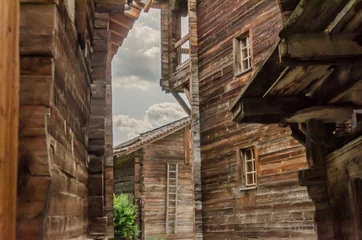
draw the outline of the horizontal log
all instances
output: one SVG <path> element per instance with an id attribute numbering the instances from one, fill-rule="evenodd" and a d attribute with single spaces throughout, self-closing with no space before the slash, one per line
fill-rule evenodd
<path id="1" fill-rule="evenodd" d="M 360 45 L 358 40 L 360 37 L 357 33 L 340 34 L 342 33 L 336 34 L 316 33 L 318 34 L 293 34 L 289 35 L 282 40 L 279 46 L 279 51 L 282 61 L 287 63 L 294 60 L 308 60 L 312 61 L 317 60 L 322 60 L 324 61 L 329 59 L 333 61 L 337 59 L 343 59 L 357 56 L 362 54 L 362 46 Z"/>
<path id="2" fill-rule="evenodd" d="M 20 35 L 20 51 L 21 55 L 53 55 L 56 29 L 56 14 L 57 10 L 55 4 L 46 4 L 42 5 L 36 4 L 21 4 L 21 8 Z"/>
<path id="3" fill-rule="evenodd" d="M 329 123 L 342 122 L 351 118 L 353 113 L 353 108 L 351 107 L 345 107 L 323 106 L 318 106 L 316 107 L 312 107 L 301 110 L 297 112 L 292 116 L 288 118 L 286 118 L 286 121 L 292 123 L 301 123 L 306 122 L 311 119 L 316 119 L 321 120 L 325 123 Z"/>
<path id="4" fill-rule="evenodd" d="M 101 13 L 102 13 L 123 14 L 125 9 L 125 1 L 123 0 L 95 0 L 96 10 L 96 12 Z"/>
<path id="5" fill-rule="evenodd" d="M 89 221 L 89 236 L 92 237 L 101 237 L 106 235 L 107 221 L 107 217 L 96 217 L 94 218 L 90 218 Z"/>
<path id="6" fill-rule="evenodd" d="M 244 122 L 271 123 L 278 123 L 282 118 L 291 114 L 301 108 L 308 106 L 311 102 L 308 98 L 296 97 L 281 97 L 277 98 L 273 97 L 267 98 L 241 98 L 238 104 L 234 106 L 232 110 L 234 119 Z"/>

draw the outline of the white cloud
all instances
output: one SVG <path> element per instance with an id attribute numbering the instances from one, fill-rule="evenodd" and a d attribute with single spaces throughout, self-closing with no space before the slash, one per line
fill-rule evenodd
<path id="1" fill-rule="evenodd" d="M 161 126 L 168 123 L 186 116 L 186 114 L 179 104 L 175 103 L 165 102 L 163 103 L 155 104 L 150 107 L 146 112 L 144 119 L 149 122 L 153 124 L 152 125 L 156 127 Z"/>
<path id="2" fill-rule="evenodd" d="M 142 133 L 161 126 L 184 117 L 187 115 L 180 106 L 176 103 L 165 102 L 152 105 L 146 112 L 144 117 L 141 119 L 137 119 L 130 117 L 126 115 L 117 115 L 113 116 L 113 124 L 122 134 L 126 134 L 129 139 L 133 138 Z"/>
<path id="3" fill-rule="evenodd" d="M 139 89 L 146 90 L 150 87 L 150 82 L 142 79 L 138 76 L 132 75 L 131 76 L 117 77 L 115 77 L 112 79 L 113 83 L 113 87 L 114 89 L 121 88 L 135 88 Z"/>
<path id="4" fill-rule="evenodd" d="M 127 41 L 131 41 L 141 43 L 141 47 L 144 47 L 144 49 L 151 46 L 158 45 L 160 44 L 160 31 L 157 30 L 151 27 L 147 26 L 143 23 L 139 21 L 136 21 L 133 28 L 132 33 L 131 35 L 130 33 L 129 40 Z"/>
<path id="5" fill-rule="evenodd" d="M 160 48 L 158 47 L 153 46 L 153 47 L 143 52 L 144 55 L 149 57 L 151 58 L 155 58 L 159 56 L 160 54 Z"/>
<path id="6" fill-rule="evenodd" d="M 138 120 L 125 115 L 117 115 L 113 116 L 113 125 L 118 128 L 121 132 L 127 134 L 127 137 L 130 139 L 135 137 L 141 133 L 152 129 L 153 127 L 151 123 L 143 120 Z"/>

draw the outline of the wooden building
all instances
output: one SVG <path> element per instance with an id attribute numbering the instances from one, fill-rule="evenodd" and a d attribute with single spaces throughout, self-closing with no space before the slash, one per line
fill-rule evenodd
<path id="1" fill-rule="evenodd" d="M 278 123 L 292 129 L 292 136 L 307 147 L 308 170 L 299 171 L 299 181 L 301 185 L 307 186 L 309 195 L 316 208 L 315 218 L 319 239 L 362 239 L 362 198 L 361 117 L 362 97 L 360 93 L 362 84 L 362 68 L 361 61 L 362 1 L 316 1 L 308 0 L 306 1 L 289 1 L 289 9 L 285 9 L 287 2 L 281 9 L 286 12 L 285 23 L 279 34 L 282 39 L 274 42 L 273 47 L 248 84 L 234 101 L 232 108 L 235 122 Z"/>
<path id="2" fill-rule="evenodd" d="M 259 0 L 240 1 L 230 0 L 170 0 L 161 4 L 162 28 L 162 76 L 161 83 L 162 89 L 173 94 L 191 117 L 191 130 L 193 138 L 192 156 L 194 161 L 196 239 L 317 239 L 314 220 L 315 208 L 305 186 L 300 186 L 298 179 L 298 172 L 308 167 L 304 147 L 291 137 L 291 130 L 274 124 L 269 125 L 265 124 L 236 123 L 230 109 L 234 101 L 244 86 L 249 86 L 251 80 L 279 40 L 279 33 L 283 26 L 283 20 L 288 14 L 287 9 L 292 7 L 295 1 Z M 189 103 L 187 105 L 179 96 L 180 91 L 186 94 Z M 187 34 L 181 32 L 185 27 L 190 30 Z M 248 110 L 257 111 L 251 103 Z M 188 26 L 182 26 L 186 19 Z M 285 12 L 281 12 L 281 7 L 285 7 Z"/>
<path id="3" fill-rule="evenodd" d="M 93 0 L 2 0 L 0 6 L 0 42 L 1 49 L 0 75 L 0 239 L 12 240 L 55 239 L 103 239 L 113 236 L 113 161 L 111 87 L 111 61 L 114 55 L 143 9 L 148 10 L 152 3 L 157 6 L 157 1 Z"/>
<path id="4" fill-rule="evenodd" d="M 138 224 L 140 232 L 140 239 L 144 240 L 155 239 L 185 239 L 183 240 L 195 239 L 194 227 L 195 223 L 194 210 L 193 164 L 191 156 L 191 146 L 190 121 L 188 117 L 142 134 L 140 136 L 119 145 L 115 147 L 114 159 L 115 177 L 115 194 L 128 193 L 133 195 L 137 204 L 137 209 L 138 215 L 136 224 Z"/>

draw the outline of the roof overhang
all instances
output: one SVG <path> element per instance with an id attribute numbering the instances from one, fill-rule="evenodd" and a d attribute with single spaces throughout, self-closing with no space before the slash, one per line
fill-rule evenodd
<path id="1" fill-rule="evenodd" d="M 352 109 L 362 108 L 362 97 L 359 93 L 362 89 L 362 39 L 362 0 L 337 0 L 331 1 L 301 0 L 289 18 L 280 34 L 281 41 L 277 42 L 264 62 L 258 66 L 249 82 L 243 89 L 231 107 L 234 121 L 246 123 L 279 123 L 288 124 L 289 119 L 299 119 L 302 123 L 312 118 L 319 118 L 323 120 L 323 116 L 317 114 L 315 107 L 329 114 L 328 121 L 335 120 L 335 122 L 341 121 L 341 108 L 346 109 L 345 113 Z M 309 111 L 305 118 L 297 118 L 301 111 L 304 115 Z"/>

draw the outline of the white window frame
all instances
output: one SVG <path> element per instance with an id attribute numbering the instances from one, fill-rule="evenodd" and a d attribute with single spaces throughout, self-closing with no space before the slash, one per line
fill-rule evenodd
<path id="1" fill-rule="evenodd" d="M 251 70 L 252 68 L 252 57 L 251 40 L 249 32 L 248 32 L 244 34 L 243 34 L 238 37 L 237 36 L 234 40 L 234 63 L 235 75 L 237 76 L 245 73 Z"/>
<path id="2" fill-rule="evenodd" d="M 250 148 L 246 148 L 237 150 L 237 155 L 239 166 L 239 174 L 240 186 L 240 190 L 246 190 L 258 188 L 257 187 L 258 178 L 257 180 L 258 175 L 257 170 L 258 172 L 258 160 L 257 149 L 254 147 L 248 147 Z M 249 152 L 249 154 L 246 153 Z"/>

